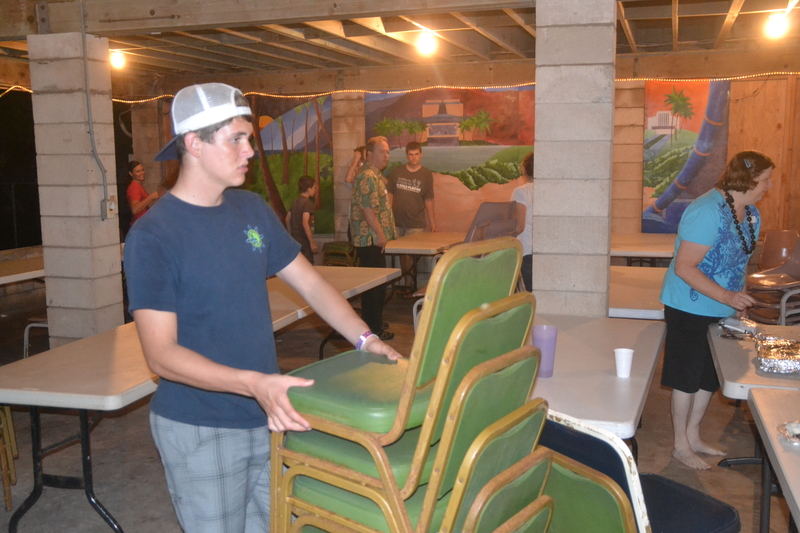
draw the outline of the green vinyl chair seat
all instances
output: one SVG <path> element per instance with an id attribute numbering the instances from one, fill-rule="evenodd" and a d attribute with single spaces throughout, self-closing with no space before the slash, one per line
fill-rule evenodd
<path id="1" fill-rule="evenodd" d="M 321 507 L 333 510 L 339 515 L 384 533 L 392 533 L 383 513 L 378 505 L 369 499 L 348 491 L 308 477 L 298 477 L 295 481 L 293 492 L 296 497 L 312 502 Z M 416 528 L 420 517 L 427 486 L 422 484 L 413 496 L 405 501 L 405 507 L 410 519 L 412 527 Z M 447 508 L 449 498 L 445 497 L 437 502 L 430 525 L 427 531 L 433 533 L 439 529 Z M 303 531 L 310 531 L 307 526 Z"/>
<path id="2" fill-rule="evenodd" d="M 300 412 L 320 417 L 355 429 L 376 433 L 385 433 L 390 430 L 396 418 L 401 392 L 406 376 L 408 360 L 389 361 L 385 356 L 354 350 L 314 363 L 291 372 L 290 375 L 316 380 L 312 387 L 295 387 L 289 389 L 288 396 L 294 408 Z M 433 387 L 429 385 L 417 392 L 413 399 L 407 426 L 413 428 L 422 424 Z"/>
<path id="3" fill-rule="evenodd" d="M 328 434 L 312 430 L 308 432 L 295 432 L 287 433 L 285 443 L 287 449 L 309 455 L 377 478 L 379 474 L 374 459 L 364 447 L 357 443 Z M 404 485 L 411 471 L 412 461 L 421 432 L 420 427 L 406 431 L 398 441 L 385 447 L 384 450 L 390 463 L 393 475 L 399 486 Z M 429 479 L 438 447 L 438 442 L 432 446 L 421 475 L 421 479 L 425 482 Z"/>

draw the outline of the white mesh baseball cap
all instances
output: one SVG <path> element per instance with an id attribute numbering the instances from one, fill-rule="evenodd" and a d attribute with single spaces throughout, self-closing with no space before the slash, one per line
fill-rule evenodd
<path id="1" fill-rule="evenodd" d="M 176 136 L 207 127 L 238 116 L 248 116 L 252 114 L 250 107 L 236 104 L 236 95 L 242 95 L 240 90 L 222 83 L 207 83 L 193 85 L 182 89 L 175 95 L 171 109 L 173 132 Z M 174 136 L 159 152 L 155 157 L 155 161 L 164 161 L 178 159 Z"/>

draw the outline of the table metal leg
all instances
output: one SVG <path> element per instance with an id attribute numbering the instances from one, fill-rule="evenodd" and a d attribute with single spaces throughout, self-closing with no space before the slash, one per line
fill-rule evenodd
<path id="1" fill-rule="evenodd" d="M 760 521 L 760 533 L 769 533 L 770 528 L 771 499 L 773 482 L 772 481 L 773 477 L 772 468 L 769 460 L 763 452 L 763 443 L 759 440 L 757 449 L 760 450 L 763 458 L 761 462 L 762 466 L 762 487 Z"/>
<path id="2" fill-rule="evenodd" d="M 34 486 L 32 492 L 15 512 L 12 516 L 9 523 L 9 533 L 16 533 L 17 529 L 17 524 L 24 514 L 31 508 L 41 495 L 43 490 L 43 477 L 42 464 L 41 441 L 39 416 L 38 407 L 30 407 L 33 470 Z"/>
<path id="3" fill-rule="evenodd" d="M 44 474 L 42 464 L 43 457 L 49 452 L 62 447 L 66 444 L 75 441 L 74 436 L 55 444 L 43 450 L 41 444 L 40 415 L 37 407 L 30 407 L 34 487 L 31 493 L 12 517 L 9 523 L 9 533 L 16 533 L 19 520 L 35 503 L 41 495 L 44 486 L 69 489 L 83 489 L 89 503 L 110 527 L 114 532 L 123 533 L 122 529 L 116 520 L 99 501 L 94 493 L 90 445 L 90 432 L 95 423 L 89 421 L 88 410 L 79 410 L 80 427 L 79 438 L 81 446 L 82 469 L 83 475 L 82 479 L 77 477 Z"/>

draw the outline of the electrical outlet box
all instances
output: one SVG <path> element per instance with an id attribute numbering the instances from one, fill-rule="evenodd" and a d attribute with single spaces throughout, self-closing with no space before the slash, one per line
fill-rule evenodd
<path id="1" fill-rule="evenodd" d="M 101 218 L 105 220 L 117 217 L 118 211 L 117 196 L 111 196 L 106 200 L 101 200 Z"/>

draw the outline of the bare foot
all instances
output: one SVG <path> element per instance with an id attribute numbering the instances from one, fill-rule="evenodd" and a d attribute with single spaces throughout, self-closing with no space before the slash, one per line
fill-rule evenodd
<path id="1" fill-rule="evenodd" d="M 702 459 L 692 450 L 681 450 L 673 449 L 672 456 L 688 467 L 697 470 L 706 470 L 712 467 Z"/>
<path id="2" fill-rule="evenodd" d="M 702 453 L 715 456 L 724 456 L 728 453 L 724 450 L 713 447 L 703 441 L 698 439 L 698 440 L 694 442 L 690 442 L 690 446 L 692 450 L 696 453 Z"/>

